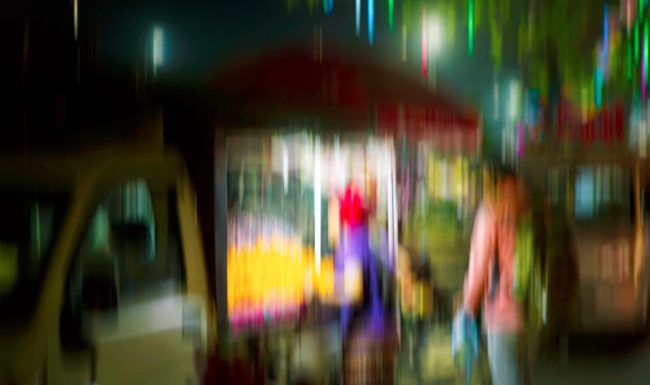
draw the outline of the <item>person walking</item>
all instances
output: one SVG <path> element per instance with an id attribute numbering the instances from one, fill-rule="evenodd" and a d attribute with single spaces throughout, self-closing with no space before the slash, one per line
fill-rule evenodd
<path id="1" fill-rule="evenodd" d="M 486 196 L 480 204 L 475 219 L 470 248 L 469 264 L 464 283 L 463 304 L 463 311 L 471 317 L 477 318 L 483 301 L 483 317 L 486 334 L 488 359 L 493 385 L 528 385 L 530 381 L 530 371 L 527 352 L 525 327 L 524 306 L 516 297 L 513 289 L 515 269 L 515 252 L 517 219 L 526 211 L 526 201 L 523 186 L 514 173 L 508 170 L 503 170 L 497 183 L 496 196 Z"/>

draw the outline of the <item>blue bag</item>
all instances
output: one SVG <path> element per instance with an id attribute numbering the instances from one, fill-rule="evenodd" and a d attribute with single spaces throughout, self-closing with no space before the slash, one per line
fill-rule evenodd
<path id="1" fill-rule="evenodd" d="M 470 314 L 461 309 L 456 314 L 452 326 L 452 341 L 451 345 L 452 351 L 452 355 L 456 367 L 461 371 L 464 367 L 467 383 L 469 384 L 472 377 L 472 368 L 474 364 L 478 365 L 479 359 L 479 337 L 477 323 L 474 317 Z"/>

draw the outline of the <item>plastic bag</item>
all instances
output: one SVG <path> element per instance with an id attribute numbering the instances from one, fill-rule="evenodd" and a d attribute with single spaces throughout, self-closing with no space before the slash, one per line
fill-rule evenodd
<path id="1" fill-rule="evenodd" d="M 477 324 L 475 318 L 463 310 L 456 312 L 452 326 L 452 341 L 451 345 L 452 355 L 455 364 L 458 369 L 465 372 L 466 382 L 471 384 L 473 366 L 479 366 L 479 337 Z"/>

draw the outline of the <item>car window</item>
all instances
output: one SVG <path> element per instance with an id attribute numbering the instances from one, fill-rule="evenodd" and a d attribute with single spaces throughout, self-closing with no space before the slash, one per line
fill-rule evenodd
<path id="1" fill-rule="evenodd" d="M 87 307 L 86 295 L 94 280 L 98 280 L 97 274 L 111 279 L 114 283 L 120 306 L 130 303 L 144 301 L 182 291 L 184 283 L 182 248 L 177 216 L 176 195 L 168 190 L 152 191 L 143 179 L 122 184 L 108 191 L 100 201 L 91 218 L 85 234 L 78 249 L 75 268 L 73 272 L 69 290 L 72 301 Z"/>
<path id="2" fill-rule="evenodd" d="M 0 315 L 0 323 L 23 320 L 31 314 L 39 293 L 51 252 L 68 204 L 68 194 L 42 190 L 37 188 L 12 186 L 3 188 L 0 192 L 0 210 L 3 214 L 3 219 L 0 223 Z"/>
<path id="3" fill-rule="evenodd" d="M 576 219 L 590 221 L 594 220 L 621 219 L 627 220 L 631 219 L 632 195 L 632 186 L 631 174 L 628 169 L 615 165 L 583 165 L 576 168 L 575 182 L 574 214 Z"/>

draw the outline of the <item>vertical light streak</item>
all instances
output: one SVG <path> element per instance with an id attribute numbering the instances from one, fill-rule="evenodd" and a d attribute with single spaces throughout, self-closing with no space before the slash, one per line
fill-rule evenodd
<path id="1" fill-rule="evenodd" d="M 282 145 L 282 167 L 283 179 L 284 193 L 287 194 L 288 190 L 288 182 L 289 166 L 288 153 L 287 144 L 283 142 Z"/>
<path id="2" fill-rule="evenodd" d="M 382 149 L 383 155 L 379 161 L 382 163 L 382 174 L 385 179 L 386 193 L 387 202 L 386 207 L 388 234 L 388 261 L 392 260 L 393 244 L 394 238 L 392 222 L 393 222 L 393 216 L 392 201 L 393 197 L 392 192 L 392 176 L 390 166 L 391 168 L 388 142 L 386 139 Z M 381 162 L 386 158 L 386 162 Z"/>
<path id="3" fill-rule="evenodd" d="M 407 61 L 407 29 L 406 25 L 402 25 L 402 61 Z"/>
<path id="4" fill-rule="evenodd" d="M 608 8 L 607 4 L 605 4 L 604 12 L 603 29 L 603 51 L 605 62 L 606 62 L 608 54 L 609 42 L 609 22 L 608 24 L 609 19 Z"/>
<path id="5" fill-rule="evenodd" d="M 394 0 L 388 0 L 388 13 L 389 31 L 391 32 L 393 31 L 394 15 Z"/>
<path id="6" fill-rule="evenodd" d="M 333 0 L 323 0 L 323 8 L 326 15 L 330 15 L 333 9 Z"/>
<path id="7" fill-rule="evenodd" d="M 626 0 L 626 25 L 627 31 L 629 34 L 631 23 L 631 0 Z"/>
<path id="8" fill-rule="evenodd" d="M 355 0 L 355 27 L 357 36 L 361 35 L 360 34 L 361 10 L 361 0 Z"/>
<path id="9" fill-rule="evenodd" d="M 390 231 L 389 231 L 391 239 L 389 253 L 390 258 L 389 259 L 391 266 L 395 266 L 394 263 L 396 256 L 398 241 L 397 237 L 398 237 L 396 225 L 397 221 L 397 214 L 395 209 L 397 200 L 394 192 L 396 179 L 395 164 L 395 154 L 393 142 L 392 140 L 386 142 L 387 156 L 387 166 L 389 182 L 389 190 L 387 191 L 389 199 L 388 207 L 390 211 L 389 216 L 391 220 L 388 224 L 390 227 Z"/>
<path id="10" fill-rule="evenodd" d="M 510 84 L 510 100 L 509 113 L 509 117 L 513 120 L 517 118 L 519 114 L 519 85 L 518 81 L 514 80 Z"/>
<path id="11" fill-rule="evenodd" d="M 472 57 L 473 53 L 473 49 L 474 27 L 474 13 L 473 0 L 468 0 L 468 22 L 467 20 L 468 26 L 468 48 L 469 56 Z"/>
<path id="12" fill-rule="evenodd" d="M 73 22 L 74 36 L 75 42 L 78 38 L 78 0 L 73 0 Z"/>
<path id="13" fill-rule="evenodd" d="M 594 82 L 594 97 L 596 106 L 598 109 L 601 105 L 602 101 L 602 90 L 601 86 L 602 82 L 602 72 L 600 68 L 598 68 L 595 75 Z"/>
<path id="14" fill-rule="evenodd" d="M 314 146 L 314 222 L 314 249 L 316 273 L 320 275 L 321 261 L 321 150 L 320 137 L 316 135 Z"/>
<path id="15" fill-rule="evenodd" d="M 600 67 L 599 71 L 600 75 L 598 78 L 598 90 L 600 102 L 602 103 L 602 88 L 604 81 L 605 75 L 608 67 L 609 43 L 609 16 L 608 7 L 606 3 L 604 7 L 603 26 L 603 44 L 601 53 Z"/>
<path id="16" fill-rule="evenodd" d="M 501 135 L 501 145 L 502 159 L 502 163 L 504 163 L 505 165 L 506 159 L 506 134 L 507 136 L 506 128 L 502 128 Z"/>
<path id="17" fill-rule="evenodd" d="M 634 25 L 634 64 L 638 64 L 639 62 L 639 22 L 635 20 Z"/>
<path id="18" fill-rule="evenodd" d="M 495 79 L 493 87 L 494 99 L 494 110 L 495 120 L 499 121 L 499 112 L 500 108 L 499 103 L 499 86 L 497 80 Z"/>
<path id="19" fill-rule="evenodd" d="M 641 70 L 641 98 L 645 101 L 646 90 L 646 86 L 648 66 L 648 20 L 646 19 L 643 25 L 643 62 Z"/>
<path id="20" fill-rule="evenodd" d="M 163 31 L 161 27 L 157 26 L 153 28 L 153 39 L 152 56 L 153 72 L 155 78 L 156 76 L 158 67 L 163 64 Z"/>
<path id="21" fill-rule="evenodd" d="M 393 266 L 396 266 L 396 261 L 398 253 L 399 240 L 398 223 L 398 205 L 397 182 L 396 153 L 392 141 L 389 143 L 390 157 L 390 164 L 392 188 L 392 202 L 393 216 L 392 214 L 393 222 L 393 255 L 392 259 L 393 263 Z"/>
<path id="22" fill-rule="evenodd" d="M 582 107 L 581 109 L 582 119 L 586 120 L 587 119 L 589 103 L 589 99 L 588 95 L 589 95 L 587 87 L 582 87 L 581 92 L 581 101 Z"/>
<path id="23" fill-rule="evenodd" d="M 422 45 L 421 49 L 422 51 L 422 76 L 423 80 L 426 80 L 427 74 L 427 39 L 426 16 L 426 7 L 423 6 L 422 17 Z"/>
<path id="24" fill-rule="evenodd" d="M 367 6 L 368 8 L 368 36 L 369 42 L 371 46 L 374 44 L 374 0 L 368 0 Z"/>

